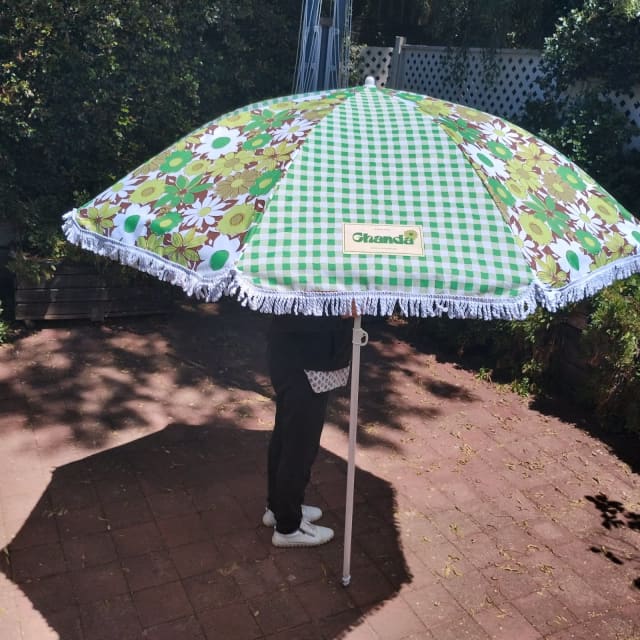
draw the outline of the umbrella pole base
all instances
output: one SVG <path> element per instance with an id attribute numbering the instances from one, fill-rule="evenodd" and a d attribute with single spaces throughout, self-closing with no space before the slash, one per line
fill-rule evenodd
<path id="1" fill-rule="evenodd" d="M 341 582 L 343 587 L 347 587 L 350 585 L 351 579 L 351 575 L 345 575 L 347 576 L 342 576 Z"/>

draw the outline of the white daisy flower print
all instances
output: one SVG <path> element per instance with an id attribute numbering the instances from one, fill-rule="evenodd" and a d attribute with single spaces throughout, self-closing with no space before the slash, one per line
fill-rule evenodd
<path id="1" fill-rule="evenodd" d="M 297 118 L 290 123 L 285 123 L 271 134 L 275 142 L 289 142 L 294 141 L 306 135 L 307 132 L 313 128 L 316 124 L 304 118 Z"/>
<path id="2" fill-rule="evenodd" d="M 508 146 L 516 144 L 521 141 L 521 134 L 505 123 L 498 120 L 493 120 L 490 122 L 479 122 L 477 126 L 481 133 L 491 139 Z"/>
<path id="3" fill-rule="evenodd" d="M 223 126 L 217 126 L 212 132 L 202 135 L 199 142 L 194 149 L 195 154 L 204 154 L 210 159 L 215 159 L 225 154 L 234 152 L 239 150 L 241 146 L 247 139 L 246 135 L 242 134 L 239 129 L 231 128 Z"/>
<path id="4" fill-rule="evenodd" d="M 557 258 L 560 268 L 564 271 L 569 274 L 570 280 L 574 280 L 589 274 L 591 264 L 594 260 L 588 253 L 584 251 L 580 244 L 575 242 L 571 242 L 564 239 L 559 239 L 547 245 Z"/>
<path id="5" fill-rule="evenodd" d="M 475 145 L 466 144 L 461 146 L 465 154 L 478 165 L 481 170 L 489 177 L 498 178 L 505 180 L 509 178 L 509 173 L 506 167 L 506 163 L 494 155 L 486 149 Z"/>
<path id="6" fill-rule="evenodd" d="M 115 184 L 103 191 L 100 195 L 95 198 L 95 202 L 109 201 L 113 203 L 117 203 L 124 199 L 128 198 L 132 192 L 137 188 L 137 178 L 131 174 L 130 174 Z"/>
<path id="7" fill-rule="evenodd" d="M 579 201 L 575 202 L 566 203 L 566 209 L 569 216 L 575 220 L 577 227 L 595 235 L 600 235 L 605 231 L 606 223 L 597 216 L 593 216 L 590 207 L 584 202 Z"/>
<path id="8" fill-rule="evenodd" d="M 221 233 L 212 244 L 205 244 L 199 251 L 199 255 L 202 262 L 198 265 L 197 270 L 200 274 L 214 274 L 234 264 L 239 256 L 240 241 L 236 238 L 231 238 Z"/>
<path id="9" fill-rule="evenodd" d="M 519 248 L 527 262 L 532 262 L 538 257 L 539 253 L 537 245 L 524 229 L 519 229 L 517 234 L 514 238 L 516 244 Z"/>
<path id="10" fill-rule="evenodd" d="M 197 201 L 181 212 L 184 224 L 197 230 L 202 231 L 207 227 L 211 227 L 215 225 L 217 219 L 221 217 L 229 207 L 230 202 L 221 198 L 214 193 L 212 193 L 205 198 L 202 202 Z"/>
<path id="11" fill-rule="evenodd" d="M 142 205 L 132 204 L 123 211 L 118 213 L 114 218 L 114 227 L 111 234 L 111 238 L 132 246 L 136 245 L 137 239 L 145 233 L 147 222 L 152 219 L 151 210 L 151 205 Z"/>

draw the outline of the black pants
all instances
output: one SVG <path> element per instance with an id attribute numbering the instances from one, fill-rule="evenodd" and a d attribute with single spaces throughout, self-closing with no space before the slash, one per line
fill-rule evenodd
<path id="1" fill-rule="evenodd" d="M 296 367 L 270 352 L 268 360 L 272 384 L 276 393 L 276 408 L 275 423 L 268 450 L 268 506 L 274 513 L 277 523 L 276 530 L 283 534 L 295 532 L 301 523 L 301 509 L 312 466 L 317 455 L 325 418 L 329 392 L 317 394 L 312 391 L 303 369 Z"/>

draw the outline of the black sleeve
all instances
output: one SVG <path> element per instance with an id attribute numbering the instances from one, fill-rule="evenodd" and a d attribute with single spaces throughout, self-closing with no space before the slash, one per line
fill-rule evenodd
<path id="1" fill-rule="evenodd" d="M 292 365 L 311 370 L 336 370 L 348 365 L 351 355 L 352 319 L 328 317 L 294 316 L 274 316 L 268 336 L 271 356 L 285 360 Z"/>

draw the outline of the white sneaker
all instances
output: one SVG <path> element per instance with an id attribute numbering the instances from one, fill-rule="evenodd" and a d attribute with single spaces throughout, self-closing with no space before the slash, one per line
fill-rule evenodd
<path id="1" fill-rule="evenodd" d="M 317 507 L 306 505 L 302 505 L 302 519 L 310 523 L 316 522 L 318 520 L 322 517 L 323 513 L 321 509 Z M 276 523 L 275 515 L 270 509 L 266 509 L 262 519 L 263 524 L 268 527 L 274 527 Z"/>
<path id="2" fill-rule="evenodd" d="M 289 534 L 284 534 L 274 531 L 272 538 L 272 544 L 277 547 L 308 547 L 321 545 L 330 541 L 334 535 L 334 531 L 330 528 L 312 524 L 302 519 L 298 530 Z"/>

